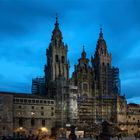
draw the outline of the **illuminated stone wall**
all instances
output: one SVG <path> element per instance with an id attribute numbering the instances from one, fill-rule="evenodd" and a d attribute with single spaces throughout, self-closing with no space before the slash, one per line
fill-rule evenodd
<path id="1" fill-rule="evenodd" d="M 49 132 L 54 125 L 55 119 L 55 104 L 54 100 L 50 100 L 43 98 L 37 97 L 39 98 L 32 96 L 34 97 L 27 97 L 27 95 L 21 97 L 15 96 L 14 101 L 14 130 L 16 133 L 20 133 L 18 132 L 29 134 L 27 133 L 37 134 L 41 132 L 42 128 L 44 128 L 48 129 Z"/>

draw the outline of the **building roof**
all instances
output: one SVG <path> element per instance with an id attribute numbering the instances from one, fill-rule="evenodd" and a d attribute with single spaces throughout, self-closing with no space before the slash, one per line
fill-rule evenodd
<path id="1" fill-rule="evenodd" d="M 26 98 L 36 98 L 41 99 L 45 99 L 47 98 L 42 96 L 36 95 L 34 95 L 30 93 L 23 93 L 9 92 L 0 92 L 0 94 L 9 94 L 15 96 L 13 97 Z"/>
<path id="2" fill-rule="evenodd" d="M 140 104 L 133 103 L 129 103 L 128 106 L 129 107 L 140 107 Z"/>

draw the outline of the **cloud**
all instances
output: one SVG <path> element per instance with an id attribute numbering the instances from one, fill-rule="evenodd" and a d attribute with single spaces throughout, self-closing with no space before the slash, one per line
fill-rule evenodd
<path id="1" fill-rule="evenodd" d="M 140 104 L 140 97 L 131 97 L 133 98 L 128 98 L 127 101 L 129 103 L 133 103 Z"/>
<path id="2" fill-rule="evenodd" d="M 121 87 L 122 85 L 122 94 L 125 94 L 127 98 L 131 98 L 133 96 L 137 96 L 135 97 L 139 96 L 139 88 L 140 80 L 138 78 L 135 78 L 131 79 L 127 79 L 123 81 Z"/>
<path id="3" fill-rule="evenodd" d="M 62 19 L 67 12 L 68 11 L 73 10 L 77 8 L 80 9 L 81 9 L 79 6 L 79 1 L 70 0 L 66 1 L 64 0 L 60 0 L 58 4 L 55 0 L 48 1 L 44 0 L 33 0 L 35 1 L 29 0 L 1 0 L 0 3 L 0 27 L 1 33 L 2 35 L 15 36 L 20 36 L 27 35 L 33 32 L 44 22 L 47 23 L 51 20 L 51 22 L 53 18 L 57 12 L 58 12 Z"/>
<path id="4" fill-rule="evenodd" d="M 41 54 L 44 59 L 44 61 L 42 62 L 46 63 L 44 62 L 45 60 L 45 47 L 43 47 L 44 44 L 41 45 L 41 43 L 37 41 L 31 41 L 24 43 L 26 42 L 18 42 L 16 41 L 15 43 L 9 42 L 5 44 L 1 44 L 0 53 L 0 59 L 5 59 L 9 62 L 12 62 L 21 63 L 25 65 L 30 65 L 34 66 L 38 64 L 40 66 L 42 59 L 39 59 Z M 40 46 L 37 45 L 40 44 Z"/>
<path id="5" fill-rule="evenodd" d="M 37 25 L 44 21 L 45 19 L 48 20 L 49 20 L 52 14 L 51 10 L 52 11 L 47 3 L 42 4 L 38 1 L 34 1 L 34 2 L 30 0 L 29 1 L 25 0 L 5 0 L 1 0 L 0 3 L 0 21 L 1 19 L 0 26 L 1 34 L 5 35 L 14 36 L 21 36 L 29 34 L 29 33 L 34 31 L 37 27 Z"/>
<path id="6" fill-rule="evenodd" d="M 4 59 L 0 59 L 0 62 L 3 66 L 0 71 L 0 91 L 4 91 L 19 92 L 24 92 L 29 93 L 31 92 L 31 88 L 32 78 L 38 76 L 43 75 L 43 69 L 42 71 L 41 67 L 32 66 L 26 65 L 23 63 L 10 62 Z"/>
<path id="7" fill-rule="evenodd" d="M 0 91 L 12 92 L 16 92 L 19 93 L 17 92 L 22 93 L 31 93 L 31 83 L 17 82 L 18 83 L 7 82 L 3 82 L 5 83 L 0 83 Z"/>
<path id="8" fill-rule="evenodd" d="M 140 1 L 136 0 L 128 0 L 130 1 L 122 0 L 109 1 L 107 0 L 66 0 L 59 0 L 59 2 L 55 0 L 1 0 L 0 3 L 0 61 L 3 67 L 0 71 L 1 82 L 3 82 L 7 79 L 6 74 L 15 80 L 10 82 L 21 83 L 23 82 L 29 84 L 32 76 L 43 75 L 43 67 L 46 61 L 45 51 L 49 44 L 51 36 L 51 32 L 54 28 L 55 16 L 56 12 L 58 12 L 60 27 L 63 34 L 64 42 L 68 44 L 69 48 L 69 56 L 71 67 L 71 72 L 72 72 L 74 64 L 78 62 L 77 60 L 81 55 L 83 43 L 87 52 L 87 57 L 90 58 L 90 56 L 94 54 L 99 33 L 99 25 L 102 24 L 103 28 L 104 37 L 107 43 L 108 49 L 112 54 L 113 62 L 113 66 L 116 66 L 120 68 L 121 79 L 122 85 L 122 93 L 125 93 L 127 97 L 131 98 L 132 95 L 139 96 L 139 86 L 140 82 L 138 78 L 140 65 L 139 66 L 140 55 L 139 57 L 140 44 L 139 40 L 140 28 L 139 26 L 140 22 Z M 14 72 L 16 73 L 13 78 L 12 76 Z M 17 89 L 15 86 L 15 90 Z"/>
<path id="9" fill-rule="evenodd" d="M 0 75 L 2 75 L 3 79 L 0 80 L 1 84 L 3 80 L 3 82 L 9 81 L 7 82 L 14 82 L 16 83 L 17 81 L 22 82 L 29 82 L 27 83 L 31 82 L 32 77 L 36 75 L 40 75 L 38 74 L 42 72 L 42 69 L 40 68 L 35 67 L 22 64 L 23 63 L 10 62 L 4 59 L 0 59 L 0 63 L 4 66 L 2 68 L 1 66 Z"/>

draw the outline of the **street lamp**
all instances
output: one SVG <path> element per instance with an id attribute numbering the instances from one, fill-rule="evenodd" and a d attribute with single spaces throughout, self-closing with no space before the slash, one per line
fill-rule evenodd
<path id="1" fill-rule="evenodd" d="M 46 127 L 42 127 L 41 130 L 43 132 L 48 132 L 48 129 Z"/>
<path id="2" fill-rule="evenodd" d="M 23 127 L 20 127 L 19 130 L 22 131 L 23 129 Z"/>

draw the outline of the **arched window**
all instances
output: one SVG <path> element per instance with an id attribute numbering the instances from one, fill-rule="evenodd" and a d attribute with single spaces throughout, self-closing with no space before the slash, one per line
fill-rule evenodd
<path id="1" fill-rule="evenodd" d="M 43 118 L 42 123 L 43 128 L 45 125 L 45 120 Z"/>
<path id="2" fill-rule="evenodd" d="M 20 127 L 23 126 L 23 119 L 21 118 L 19 118 L 19 125 Z"/>
<path id="3" fill-rule="evenodd" d="M 107 64 L 108 68 L 110 65 L 108 62 Z"/>
<path id="4" fill-rule="evenodd" d="M 86 91 L 88 90 L 88 86 L 87 83 L 84 83 L 83 86 L 83 90 Z"/>
<path id="5" fill-rule="evenodd" d="M 59 60 L 59 59 L 58 55 L 55 55 L 55 61 L 58 62 Z"/>
<path id="6" fill-rule="evenodd" d="M 64 63 L 65 61 L 65 57 L 63 55 L 61 58 L 61 62 Z"/>
<path id="7" fill-rule="evenodd" d="M 33 117 L 31 120 L 31 126 L 34 126 L 35 124 L 35 119 Z"/>

